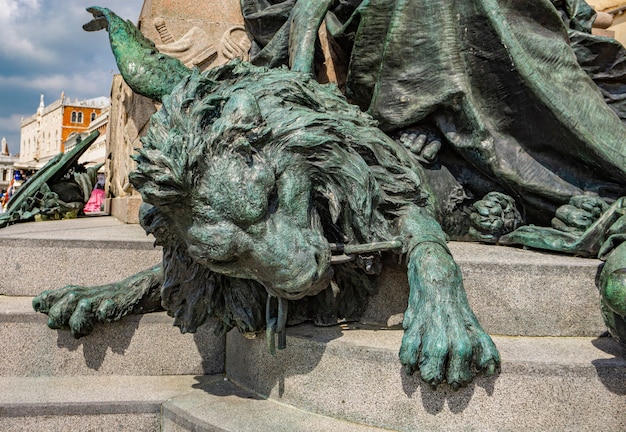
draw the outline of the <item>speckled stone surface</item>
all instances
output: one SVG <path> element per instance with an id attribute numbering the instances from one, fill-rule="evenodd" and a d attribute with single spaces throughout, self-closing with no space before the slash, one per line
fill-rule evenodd
<path id="1" fill-rule="evenodd" d="M 448 246 L 462 271 L 469 302 L 483 327 L 488 333 L 513 336 L 598 336 L 606 330 L 599 311 L 599 293 L 595 286 L 595 276 L 601 261 L 514 248 L 471 243 L 451 242 Z M 363 318 L 364 322 L 392 325 L 401 323 L 408 297 L 408 286 L 405 267 L 387 259 L 386 268 L 379 279 L 379 293 L 372 298 Z"/>
<path id="2" fill-rule="evenodd" d="M 190 391 L 196 386 L 203 385 L 214 377 L 176 376 L 146 377 L 118 376 L 83 377 L 0 377 L 0 430 L 8 432 L 19 431 L 156 431 L 160 430 L 160 415 L 162 402 Z"/>
<path id="3" fill-rule="evenodd" d="M 112 431 L 153 432 L 161 431 L 159 413 L 137 413 L 135 414 L 117 414 L 44 416 L 22 417 L 0 417 L 0 429 L 4 432 L 31 432 L 35 431 L 56 432 L 89 432 Z"/>
<path id="4" fill-rule="evenodd" d="M 556 430 L 585 430 L 626 431 L 626 361 L 617 357 L 621 349 L 613 340 L 606 338 L 530 338 L 494 337 L 502 357 L 502 372 L 498 377 L 478 378 L 474 384 L 455 392 L 445 385 L 434 391 L 417 378 L 406 376 L 397 357 L 403 331 L 384 329 L 327 328 L 323 329 L 305 325 L 288 329 L 287 349 L 274 356 L 267 354 L 263 336 L 248 340 L 233 332 L 228 335 L 226 365 L 228 377 L 245 387 L 282 403 L 325 415 L 394 430 L 412 431 L 457 430 L 501 431 Z"/>
<path id="5" fill-rule="evenodd" d="M 129 316 L 116 323 L 97 326 L 92 334 L 77 340 L 64 330 L 52 330 L 47 327 L 45 315 L 33 311 L 30 298 L 0 296 L 0 338 L 4 355 L 0 356 L 0 376 L 109 375 L 153 375 L 212 374 L 224 371 L 224 336 L 214 336 L 210 323 L 201 327 L 195 334 L 181 334 L 178 328 L 172 326 L 173 319 L 163 312 L 141 316 Z"/>
<path id="6" fill-rule="evenodd" d="M 261 398 L 234 385 L 226 379 L 207 382 L 204 386 L 166 402 L 163 407 L 162 432 L 192 431 L 196 432 L 213 431 L 236 432 L 342 432 L 383 432 L 382 429 L 352 423 L 301 410 Z"/>
<path id="7" fill-rule="evenodd" d="M 121 223 L 117 219 L 104 216 L 57 221 L 21 223 L 0 229 L 0 254 L 3 258 L 3 272 L 0 281 L 0 295 L 33 296 L 44 290 L 71 284 L 94 285 L 115 282 L 156 264 L 162 259 L 161 249 L 153 247 L 154 238 L 147 236 L 141 226 Z"/>

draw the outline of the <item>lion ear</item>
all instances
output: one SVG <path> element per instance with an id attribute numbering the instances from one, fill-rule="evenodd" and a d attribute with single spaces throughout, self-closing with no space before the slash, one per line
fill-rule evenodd
<path id="1" fill-rule="evenodd" d="M 223 107 L 220 118 L 215 121 L 212 127 L 213 132 L 216 136 L 220 136 L 223 140 L 240 145 L 245 141 L 253 146 L 269 133 L 270 129 L 266 124 L 265 120 L 262 115 L 258 102 L 254 95 L 245 90 L 241 89 L 233 92 Z"/>

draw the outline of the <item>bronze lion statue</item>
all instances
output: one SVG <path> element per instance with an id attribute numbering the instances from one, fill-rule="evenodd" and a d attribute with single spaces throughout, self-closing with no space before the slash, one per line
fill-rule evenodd
<path id="1" fill-rule="evenodd" d="M 405 330 L 399 358 L 409 373 L 417 372 L 431 385 L 447 382 L 454 387 L 465 385 L 479 373 L 492 374 L 499 370 L 500 356 L 490 337 L 484 332 L 467 303 L 460 271 L 446 245 L 446 236 L 435 218 L 436 204 L 414 154 L 379 130 L 375 120 L 347 101 L 335 86 L 318 84 L 310 75 L 283 68 L 270 69 L 236 61 L 203 74 L 189 70 L 161 97 L 162 107 L 153 117 L 142 147 L 135 158 L 139 166 L 130 179 L 145 201 L 140 217 L 143 226 L 163 248 L 163 263 L 119 283 L 100 287 L 68 287 L 43 293 L 34 300 L 35 309 L 48 315 L 50 328 L 68 328 L 76 338 L 90 333 L 95 323 L 114 321 L 130 313 L 141 313 L 165 308 L 183 332 L 193 332 L 210 317 L 216 317 L 221 331 L 237 328 L 243 332 L 267 331 L 270 338 L 278 334 L 278 348 L 284 348 L 284 326 L 310 320 L 322 326 L 358 319 L 370 295 L 375 292 L 374 279 L 381 269 L 380 250 L 389 249 L 407 256 L 410 297 L 403 325 Z M 97 18 L 106 15 L 108 26 L 128 25 L 105 9 L 96 9 Z"/>
<path id="2" fill-rule="evenodd" d="M 352 24 L 365 28 L 356 34 L 351 60 L 372 60 L 367 66 L 355 61 L 351 78 L 364 78 L 364 84 L 346 83 L 355 103 L 358 91 L 366 91 L 374 73 L 380 80 L 366 105 L 376 119 L 348 101 L 335 85 L 316 82 L 312 72 L 317 30 L 333 1 L 299 0 L 294 7 L 289 38 L 272 35 L 290 46 L 269 43 L 262 49 L 289 61 L 290 68 L 270 61 L 268 67 L 237 61 L 200 73 L 161 53 L 132 26 L 105 8 L 88 8 L 95 18 L 84 29 L 107 29 L 121 74 L 135 92 L 162 102 L 135 157 L 138 167 L 130 179 L 144 199 L 140 222 L 163 248 L 163 263 L 120 282 L 99 287 L 70 286 L 42 293 L 32 301 L 35 309 L 48 315 L 50 328 L 68 328 L 76 338 L 90 333 L 96 323 L 112 322 L 126 315 L 165 309 L 183 332 L 192 332 L 212 317 L 219 331 L 266 332 L 270 351 L 285 348 L 285 326 L 306 321 L 325 326 L 358 319 L 376 286 L 375 279 L 382 269 L 381 252 L 388 251 L 405 256 L 410 290 L 399 357 L 406 370 L 434 386 L 446 382 L 454 388 L 467 384 L 478 374 L 491 375 L 499 371 L 500 355 L 468 305 L 460 271 L 446 246 L 447 234 L 456 238 L 469 235 L 484 242 L 518 244 L 588 256 L 609 257 L 599 280 L 604 318 L 615 335 L 624 338 L 626 226 L 621 137 L 622 124 L 587 79 L 593 108 L 584 119 L 598 135 L 570 125 L 582 123 L 555 110 L 535 113 L 536 101 L 520 88 L 511 93 L 487 73 L 481 87 L 450 90 L 447 85 L 428 87 L 443 97 L 424 118 L 395 119 L 415 112 L 384 102 L 385 113 L 375 108 L 387 98 L 404 103 L 422 95 L 396 91 L 403 83 L 412 88 L 422 74 L 396 79 L 417 63 L 409 58 L 405 64 L 389 63 L 378 23 L 385 16 L 355 0 L 338 35 L 354 35 Z M 522 61 L 513 82 L 541 80 L 541 102 L 552 107 L 552 94 L 566 85 L 548 85 Z M 507 66 L 501 70 L 467 50 L 469 64 L 480 70 L 494 66 L 494 72 L 512 74 L 505 43 L 492 45 Z M 557 127 L 534 129 L 520 126 L 511 107 L 529 108 L 528 117 Z M 400 28 L 411 31 L 415 15 L 395 13 L 411 2 L 389 2 L 388 14 L 402 21 Z M 501 110 L 475 101 L 480 96 L 496 102 L 499 91 L 519 97 Z M 552 15 L 551 28 L 565 48 L 564 32 L 552 5 L 542 2 Z M 573 156 L 542 159 L 548 151 L 561 151 L 569 142 L 578 142 Z M 568 73 L 582 75 L 575 57 L 563 47 Z M 527 223 L 543 224 L 556 212 L 551 228 L 520 226 L 524 221 L 515 204 L 521 205 Z M 519 48 L 520 58 L 543 64 L 543 56 Z M 242 8 L 247 21 L 275 13 Z M 373 44 L 380 49 L 381 58 L 357 54 Z M 457 58 L 447 53 L 461 45 L 440 46 L 441 59 Z M 526 30 L 503 33 L 502 41 L 517 40 Z M 443 80 L 441 84 L 469 84 L 469 80 Z M 594 167 L 607 161 L 604 179 Z M 392 39 L 404 53 L 404 38 Z M 484 108 L 499 121 L 485 120 Z M 551 140 L 536 140 L 529 130 Z M 605 120 L 620 127 L 602 128 Z M 256 43 L 270 38 L 256 34 Z"/>

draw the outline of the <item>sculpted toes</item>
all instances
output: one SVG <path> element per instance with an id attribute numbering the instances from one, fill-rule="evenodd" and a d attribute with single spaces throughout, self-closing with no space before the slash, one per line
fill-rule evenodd
<path id="1" fill-rule="evenodd" d="M 396 139 L 396 140 L 415 155 L 419 161 L 428 164 L 432 164 L 435 160 L 441 148 L 441 142 L 433 131 L 426 128 L 422 129 L 408 130 L 401 133 Z"/>
<path id="2" fill-rule="evenodd" d="M 465 336 L 466 337 L 460 337 L 453 341 L 453 344 L 450 352 L 450 356 L 447 374 L 447 382 L 455 389 L 465 385 L 471 381 L 474 375 L 472 371 L 471 364 L 473 350 L 469 337 Z"/>
<path id="3" fill-rule="evenodd" d="M 491 376 L 495 374 L 500 372 L 500 360 L 498 352 L 494 350 L 486 354 L 483 354 L 480 364 L 478 365 L 480 370 L 483 371 L 484 376 Z"/>
<path id="4" fill-rule="evenodd" d="M 433 387 L 443 382 L 446 362 L 448 355 L 447 339 L 444 337 L 439 337 L 435 338 L 432 338 L 425 343 L 420 356 L 419 367 L 421 378 Z"/>
<path id="5" fill-rule="evenodd" d="M 93 311 L 93 303 L 88 299 L 81 299 L 78 303 L 69 320 L 69 325 L 72 336 L 76 338 L 89 334 L 93 330 L 95 323 L 95 317 Z"/>
<path id="6" fill-rule="evenodd" d="M 110 322 L 116 317 L 117 313 L 117 307 L 115 302 L 111 299 L 105 299 L 100 305 L 96 312 L 96 316 L 99 322 Z"/>
<path id="7" fill-rule="evenodd" d="M 569 203 L 558 208 L 555 213 L 555 217 L 552 220 L 552 227 L 561 231 L 574 233 L 580 235 L 592 225 L 610 207 L 603 200 L 597 197 L 589 196 L 576 196 L 571 198 Z"/>
<path id="8" fill-rule="evenodd" d="M 494 347 L 493 349 L 484 354 L 480 366 L 479 364 L 480 368 L 486 372 L 487 376 L 492 375 L 497 372 L 499 372 L 500 364 L 500 359 L 498 351 Z"/>
<path id="9" fill-rule="evenodd" d="M 73 299 L 85 288 L 73 285 L 69 285 L 62 288 L 53 290 L 46 290 L 32 300 L 32 305 L 35 311 L 43 313 L 48 313 L 54 305 L 61 301 L 65 300 L 68 295 L 73 295 Z"/>
<path id="10" fill-rule="evenodd" d="M 40 295 L 34 298 L 32 304 L 34 309 L 39 312 L 47 313 L 53 305 L 66 295 L 68 291 L 71 291 L 72 286 L 68 286 L 58 290 L 47 290 L 43 291 Z"/>
<path id="11" fill-rule="evenodd" d="M 67 327 L 68 322 L 75 309 L 77 304 L 80 299 L 76 292 L 70 292 L 51 306 L 48 312 L 48 326 L 53 329 L 58 329 Z"/>
<path id="12" fill-rule="evenodd" d="M 477 368 L 482 371 L 485 376 L 490 376 L 498 372 L 499 372 L 500 356 L 498 351 L 490 337 L 486 333 L 482 332 L 477 336 L 476 350 L 477 354 Z"/>
<path id="13" fill-rule="evenodd" d="M 429 143 L 425 147 L 421 154 L 424 160 L 428 163 L 433 163 L 435 160 L 441 148 L 441 142 L 437 140 L 434 140 Z"/>
<path id="14" fill-rule="evenodd" d="M 40 295 L 35 297 L 32 302 L 33 309 L 38 312 L 44 313 L 48 313 L 51 304 L 49 300 L 51 296 L 52 291 L 46 290 L 41 293 Z"/>
<path id="15" fill-rule="evenodd" d="M 482 366 L 483 374 L 487 377 L 491 376 L 495 374 L 499 371 L 499 365 L 492 359 L 488 361 Z"/>
<path id="16" fill-rule="evenodd" d="M 401 362 L 404 365 L 406 373 L 411 374 L 416 370 L 420 351 L 421 339 L 419 332 L 411 331 L 407 331 L 405 334 L 401 345 L 399 357 Z"/>
<path id="17" fill-rule="evenodd" d="M 515 230 L 522 222 L 522 217 L 515 205 L 515 201 L 510 197 L 504 194 L 496 192 L 489 192 L 483 199 L 476 202 L 472 205 L 472 210 L 470 216 L 471 225 L 470 230 L 470 234 L 475 238 L 482 241 L 493 242 L 497 241 L 500 237 Z"/>

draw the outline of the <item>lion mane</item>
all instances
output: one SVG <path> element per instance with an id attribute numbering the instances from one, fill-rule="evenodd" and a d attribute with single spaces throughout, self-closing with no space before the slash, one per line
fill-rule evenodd
<path id="1" fill-rule="evenodd" d="M 214 157 L 230 152 L 248 159 L 252 153 L 270 160 L 299 164 L 298 170 L 312 181 L 311 205 L 316 211 L 310 226 L 321 229 L 330 243 L 363 243 L 394 238 L 394 221 L 408 204 L 433 207 L 419 165 L 409 152 L 382 133 L 373 119 L 348 102 L 334 85 L 321 85 L 308 75 L 281 69 L 262 68 L 238 61 L 201 73 L 196 70 L 164 98 L 161 109 L 153 115 L 148 133 L 142 140 L 143 146 L 134 157 L 138 165 L 130 179 L 147 204 L 141 209 L 140 220 L 145 230 L 155 236 L 156 243 L 163 246 L 164 283 L 161 289 L 162 304 L 183 332 L 192 332 L 210 316 L 218 319 L 217 331 L 227 331 L 235 327 L 244 332 L 258 332 L 265 327 L 267 292 L 258 282 L 219 275 L 196 262 L 187 254 L 183 233 L 177 231 L 173 222 L 189 216 L 193 197 L 202 193 L 204 168 Z M 317 325 L 331 325 L 343 321 L 358 319 L 369 297 L 375 290 L 373 279 L 380 270 L 380 254 L 373 254 L 375 265 L 364 268 L 360 260 L 336 265 L 332 284 L 318 295 L 289 302 L 289 325 L 312 319 Z"/>

